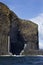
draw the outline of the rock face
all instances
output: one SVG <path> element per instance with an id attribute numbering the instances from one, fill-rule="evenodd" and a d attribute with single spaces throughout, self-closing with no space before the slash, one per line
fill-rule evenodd
<path id="1" fill-rule="evenodd" d="M 13 12 L 5 5 L 3 3 L 0 2 L 0 55 L 6 55 L 6 54 L 9 54 L 10 51 L 13 54 L 19 55 L 23 49 L 23 53 L 22 54 L 24 54 L 25 55 L 26 53 L 29 52 L 30 50 L 39 50 L 39 45 L 38 45 L 38 25 L 34 23 L 32 21 L 28 21 L 28 20 L 22 20 L 22 19 L 18 18 L 18 16 Z M 11 42 L 8 44 L 8 35 L 10 37 L 10 40 L 9 41 Z M 10 44 L 9 50 L 8 50 L 8 46 Z M 26 45 L 26 46 L 25 46 Z M 8 51 L 9 51 L 9 52 Z"/>
<path id="2" fill-rule="evenodd" d="M 10 26 L 9 28 L 10 24 L 10 21 L 8 17 L 9 11 L 8 7 L 7 7 L 2 3 L 0 3 L 0 55 L 1 55 L 5 54 L 4 55 L 8 54 L 8 42 L 7 44 L 8 38 L 8 33 L 10 29 L 9 30 Z"/>

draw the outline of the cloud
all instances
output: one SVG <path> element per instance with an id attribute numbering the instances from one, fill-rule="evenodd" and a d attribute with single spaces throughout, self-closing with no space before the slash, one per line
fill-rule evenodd
<path id="1" fill-rule="evenodd" d="M 43 40 L 40 40 L 39 44 L 39 48 L 42 49 L 43 49 Z"/>
<path id="2" fill-rule="evenodd" d="M 39 48 L 42 49 L 43 47 L 43 13 L 42 13 L 37 16 L 31 19 L 30 20 L 38 24 L 39 36 Z"/>

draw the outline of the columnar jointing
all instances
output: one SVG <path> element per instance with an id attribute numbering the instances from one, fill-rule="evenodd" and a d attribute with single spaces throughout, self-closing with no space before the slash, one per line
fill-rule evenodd
<path id="1" fill-rule="evenodd" d="M 14 56 L 14 54 L 19 55 L 20 53 L 26 55 L 29 54 L 30 49 L 31 51 L 35 50 L 39 50 L 38 39 L 38 25 L 32 22 L 33 21 L 23 20 L 17 17 L 17 15 L 13 12 L 4 4 L 0 2 L 0 55 L 5 55 L 9 54 L 10 51 Z M 21 53 L 22 49 L 24 51 Z M 24 48 L 24 46 L 25 46 L 25 47 Z"/>

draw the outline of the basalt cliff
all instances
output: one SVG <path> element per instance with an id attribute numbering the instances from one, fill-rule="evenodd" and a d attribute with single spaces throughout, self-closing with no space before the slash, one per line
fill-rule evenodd
<path id="1" fill-rule="evenodd" d="M 38 25 L 37 24 L 32 22 L 33 21 L 20 19 L 13 11 L 12 11 L 4 4 L 0 2 L 0 55 L 9 55 L 9 52 L 13 54 L 14 56 L 14 54 L 19 55 L 19 54 L 24 55 L 32 55 L 43 54 L 43 52 L 39 50 L 39 47 L 38 40 L 39 42 L 38 37 Z M 41 53 L 40 54 L 40 52 L 41 52 Z"/>

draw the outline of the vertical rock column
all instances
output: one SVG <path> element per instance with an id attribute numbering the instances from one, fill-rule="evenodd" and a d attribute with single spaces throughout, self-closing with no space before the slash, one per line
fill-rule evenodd
<path id="1" fill-rule="evenodd" d="M 8 44 L 7 41 L 8 43 L 8 39 L 7 35 L 5 35 L 1 34 L 0 41 L 0 55 L 7 55 L 8 53 Z"/>
<path id="2" fill-rule="evenodd" d="M 8 35 L 10 28 L 10 21 L 7 15 L 2 12 L 1 11 L 0 20 L 0 55 L 8 55 L 9 54 L 8 51 Z"/>

